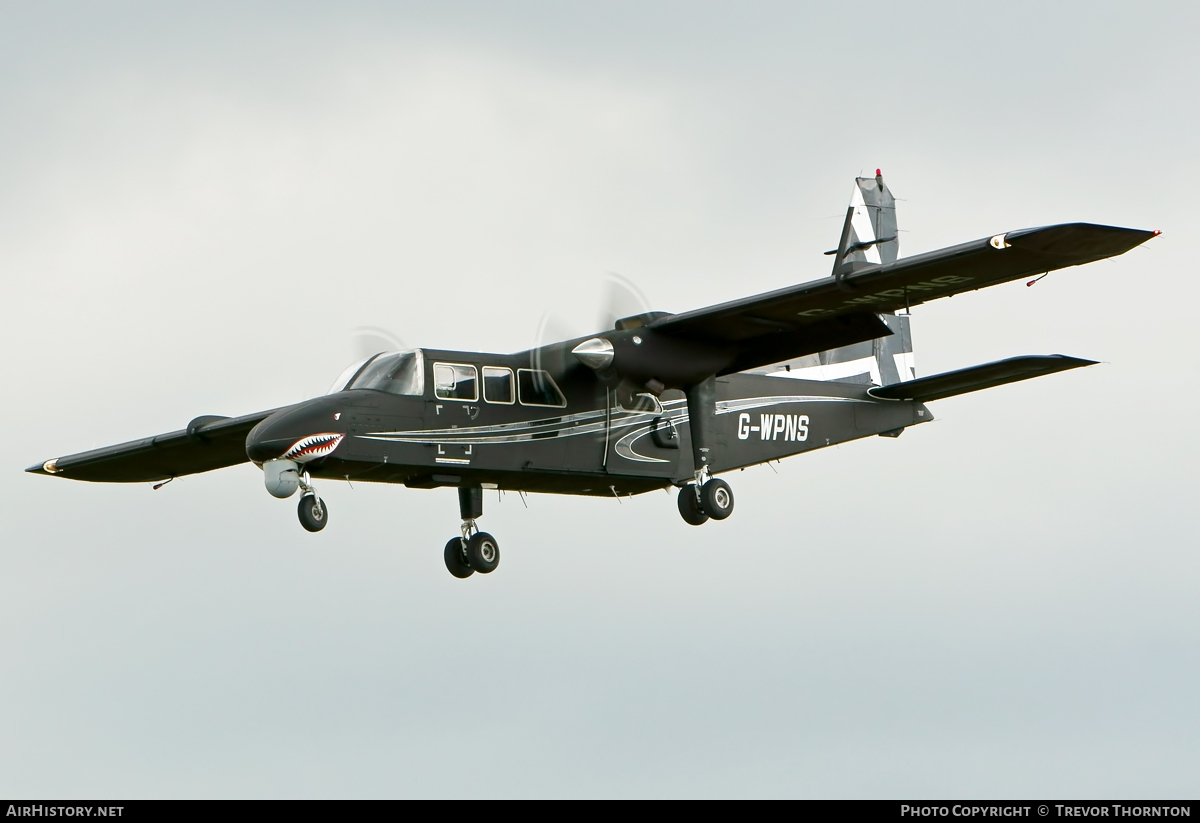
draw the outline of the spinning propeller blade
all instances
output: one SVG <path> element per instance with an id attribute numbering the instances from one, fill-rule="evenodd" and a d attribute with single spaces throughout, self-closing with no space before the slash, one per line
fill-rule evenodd
<path id="1" fill-rule="evenodd" d="M 572 345 L 558 345 L 585 337 L 590 334 L 602 334 L 613 329 L 617 320 L 646 312 L 649 305 L 643 293 L 630 279 L 613 272 L 608 272 L 602 278 L 596 306 L 596 318 L 593 328 L 586 328 L 583 321 L 569 319 L 554 311 L 545 312 L 540 319 L 531 352 L 531 368 L 547 371 L 557 378 L 581 365 L 578 359 L 571 355 Z"/>
<path id="2" fill-rule="evenodd" d="M 402 339 L 385 328 L 370 326 L 362 326 L 354 329 L 351 335 L 351 346 L 355 360 L 361 360 L 381 352 L 387 352 L 404 351 L 410 348 Z"/>

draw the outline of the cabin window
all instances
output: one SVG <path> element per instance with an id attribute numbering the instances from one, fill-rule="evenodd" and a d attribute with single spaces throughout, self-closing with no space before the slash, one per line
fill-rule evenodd
<path id="1" fill-rule="evenodd" d="M 411 351 L 377 355 L 366 363 L 352 379 L 346 389 L 373 389 L 399 395 L 418 396 L 424 394 L 424 362 L 423 353 L 420 349 Z"/>
<path id="2" fill-rule="evenodd" d="M 540 406 L 561 408 L 566 406 L 566 400 L 562 393 L 554 382 L 549 373 L 543 370 L 518 369 L 518 389 L 520 404 L 530 406 Z"/>
<path id="3" fill-rule="evenodd" d="M 475 366 L 466 364 L 435 363 L 433 368 L 436 397 L 440 399 L 449 399 L 465 401 L 478 401 L 477 370 Z"/>
<path id="4" fill-rule="evenodd" d="M 488 403 L 509 404 L 514 403 L 514 379 L 512 370 L 508 368 L 485 366 L 483 370 L 483 382 L 484 398 Z"/>

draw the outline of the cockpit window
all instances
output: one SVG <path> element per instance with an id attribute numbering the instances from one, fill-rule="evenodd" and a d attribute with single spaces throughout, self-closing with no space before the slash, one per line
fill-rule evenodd
<path id="1" fill-rule="evenodd" d="M 347 387 L 349 389 L 372 389 L 400 395 L 419 396 L 424 393 L 424 368 L 423 351 L 417 350 L 378 355 L 366 365 Z"/>
<path id="2" fill-rule="evenodd" d="M 345 390 L 348 384 L 362 369 L 366 364 L 373 360 L 376 355 L 355 362 L 346 368 L 333 383 L 326 394 L 333 394 Z"/>

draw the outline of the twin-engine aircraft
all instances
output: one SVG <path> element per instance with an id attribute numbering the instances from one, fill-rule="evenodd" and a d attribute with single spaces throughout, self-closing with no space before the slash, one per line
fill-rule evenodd
<path id="1" fill-rule="evenodd" d="M 459 579 L 498 568 L 498 541 L 478 527 L 485 489 L 617 497 L 677 486 L 678 513 L 691 525 L 729 518 L 734 509 L 734 491 L 718 474 L 869 436 L 898 437 L 907 427 L 933 420 L 926 402 L 1091 364 L 1089 360 L 1058 355 L 1024 356 L 927 377 L 915 376 L 909 322 L 912 305 L 1123 254 L 1159 232 L 1077 223 L 1022 229 L 907 258 L 900 258 L 894 198 L 877 170 L 876 177 L 857 178 L 829 277 L 710 307 L 678 313 L 649 312 L 619 320 L 612 329 L 512 354 L 417 349 L 376 354 L 347 368 L 324 397 L 239 417 L 199 416 L 179 431 L 44 461 L 28 472 L 95 482 L 161 482 L 250 461 L 261 467 L 268 493 L 282 499 L 300 491 L 299 522 L 311 533 L 325 528 L 330 510 L 312 484 L 315 479 L 394 483 L 417 489 L 457 487 L 462 525 L 443 550 L 447 569 Z"/>

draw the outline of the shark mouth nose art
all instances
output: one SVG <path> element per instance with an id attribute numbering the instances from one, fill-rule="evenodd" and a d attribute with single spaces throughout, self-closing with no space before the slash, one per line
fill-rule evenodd
<path id="1" fill-rule="evenodd" d="M 330 433 L 321 433 L 308 436 L 294 443 L 280 458 L 300 462 L 305 462 L 326 456 L 333 452 L 344 438 L 344 434 Z"/>

